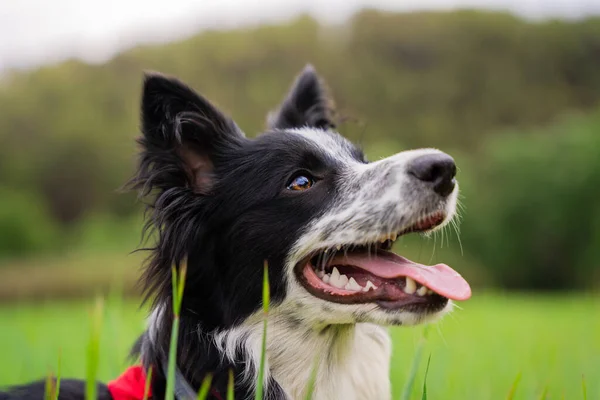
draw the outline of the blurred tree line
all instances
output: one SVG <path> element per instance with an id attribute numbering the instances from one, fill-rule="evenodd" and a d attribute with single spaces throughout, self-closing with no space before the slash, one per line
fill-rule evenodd
<path id="1" fill-rule="evenodd" d="M 134 138 L 138 133 L 139 97 L 143 70 L 156 70 L 179 77 L 229 112 L 250 137 L 264 129 L 264 114 L 278 104 L 292 79 L 308 61 L 314 64 L 327 82 L 335 98 L 341 124 L 340 131 L 376 153 L 426 146 L 441 148 L 457 156 L 466 210 L 462 226 L 463 249 L 474 268 L 484 270 L 487 282 L 514 288 L 557 289 L 587 286 L 600 280 L 600 107 L 600 17 L 574 22 L 553 21 L 530 23 L 505 13 L 473 12 L 391 14 L 367 10 L 357 14 L 343 26 L 324 26 L 305 16 L 285 25 L 207 32 L 174 44 L 134 48 L 99 66 L 72 61 L 30 72 L 14 72 L 0 80 L 0 258 L 18 257 L 49 252 L 75 244 L 83 226 L 102 219 L 108 229 L 121 223 L 136 224 L 132 232 L 138 232 L 140 206 L 133 195 L 116 191 L 132 173 L 135 160 Z"/>

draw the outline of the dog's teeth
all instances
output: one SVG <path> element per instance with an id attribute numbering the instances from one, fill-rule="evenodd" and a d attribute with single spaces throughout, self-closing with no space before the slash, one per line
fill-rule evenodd
<path id="1" fill-rule="evenodd" d="M 330 281 L 330 276 L 329 274 L 325 274 L 322 278 L 322 281 L 325 283 L 329 283 Z"/>
<path id="2" fill-rule="evenodd" d="M 368 280 L 365 286 L 362 290 L 365 292 L 367 292 L 372 289 L 377 289 L 377 287 L 369 280 Z"/>
<path id="3" fill-rule="evenodd" d="M 334 267 L 330 278 L 329 283 L 333 286 L 341 289 L 345 287 L 345 286 L 348 282 L 348 279 L 346 275 L 340 275 L 339 270 L 335 267 Z"/>
<path id="4" fill-rule="evenodd" d="M 342 275 L 335 279 L 335 281 L 333 275 L 330 279 L 330 280 L 329 284 L 335 287 L 343 290 L 348 282 L 348 278 L 344 275 Z"/>
<path id="5" fill-rule="evenodd" d="M 428 288 L 426 286 L 422 286 L 415 292 L 420 296 L 424 296 L 427 292 Z"/>
<path id="6" fill-rule="evenodd" d="M 398 234 L 394 233 L 390 235 L 390 239 L 393 241 L 395 241 L 397 237 L 397 235 Z"/>
<path id="7" fill-rule="evenodd" d="M 325 274 L 323 270 L 318 270 L 317 272 L 316 270 L 316 274 L 320 279 L 324 279 L 323 278 Z"/>
<path id="8" fill-rule="evenodd" d="M 333 281 L 337 281 L 339 279 L 340 275 L 339 270 L 338 271 L 337 267 L 334 267 L 331 273 L 331 280 Z"/>
<path id="9" fill-rule="evenodd" d="M 404 288 L 404 292 L 408 294 L 414 294 L 416 290 L 416 283 L 412 278 L 408 277 L 406 277 L 406 284 Z"/>
<path id="10" fill-rule="evenodd" d="M 337 245 L 336 248 L 338 251 L 340 250 L 342 246 L 341 245 Z"/>
<path id="11" fill-rule="evenodd" d="M 350 278 L 349 284 L 352 284 L 355 291 L 360 291 L 364 288 L 359 284 L 358 284 L 354 278 Z"/>
<path id="12" fill-rule="evenodd" d="M 339 286 L 336 287 L 340 288 L 346 288 L 344 287 L 348 284 L 349 280 L 347 276 L 342 274 L 338 280 L 338 281 Z"/>
<path id="13" fill-rule="evenodd" d="M 427 295 L 432 295 L 434 292 L 430 289 L 427 290 Z"/>
<path id="14" fill-rule="evenodd" d="M 345 289 L 348 290 L 356 291 L 360 291 L 363 289 L 356 281 L 353 277 L 351 277 L 348 282 L 345 286 Z"/>

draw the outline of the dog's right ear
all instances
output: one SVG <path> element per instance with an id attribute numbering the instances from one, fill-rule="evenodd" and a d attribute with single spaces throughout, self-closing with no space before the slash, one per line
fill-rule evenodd
<path id="1" fill-rule="evenodd" d="M 278 110 L 269 114 L 267 124 L 270 129 L 283 129 L 307 127 L 327 129 L 335 128 L 335 124 L 333 120 L 333 102 L 327 95 L 327 91 L 324 84 L 317 74 L 316 71 L 312 65 L 307 65 L 296 79 L 290 91 Z"/>
<path id="2" fill-rule="evenodd" d="M 138 140 L 143 148 L 138 173 L 133 182 L 135 187 L 142 188 L 145 194 L 154 189 L 164 190 L 174 187 L 191 187 L 194 192 L 202 194 L 209 193 L 213 182 L 213 161 L 216 154 L 224 148 L 234 146 L 243 138 L 243 134 L 236 124 L 207 100 L 178 80 L 155 73 L 150 73 L 145 75 L 141 104 L 143 137 Z"/>

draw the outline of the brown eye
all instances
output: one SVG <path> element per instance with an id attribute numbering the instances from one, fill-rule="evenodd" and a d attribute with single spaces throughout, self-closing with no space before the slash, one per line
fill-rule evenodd
<path id="1" fill-rule="evenodd" d="M 309 189 L 314 184 L 314 180 L 311 178 L 307 176 L 303 175 L 299 175 L 292 179 L 290 183 L 288 184 L 287 188 L 288 190 L 301 191 Z"/>

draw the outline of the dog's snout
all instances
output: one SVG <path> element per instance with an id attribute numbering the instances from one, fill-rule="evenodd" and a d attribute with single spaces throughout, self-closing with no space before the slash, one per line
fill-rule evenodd
<path id="1" fill-rule="evenodd" d="M 444 197 L 448 196 L 453 191 L 456 184 L 455 178 L 456 172 L 456 166 L 452 157 L 444 153 L 439 153 L 435 154 L 429 154 L 420 156 L 411 161 L 408 166 L 407 172 L 422 181 L 430 183 L 435 192 Z"/>

